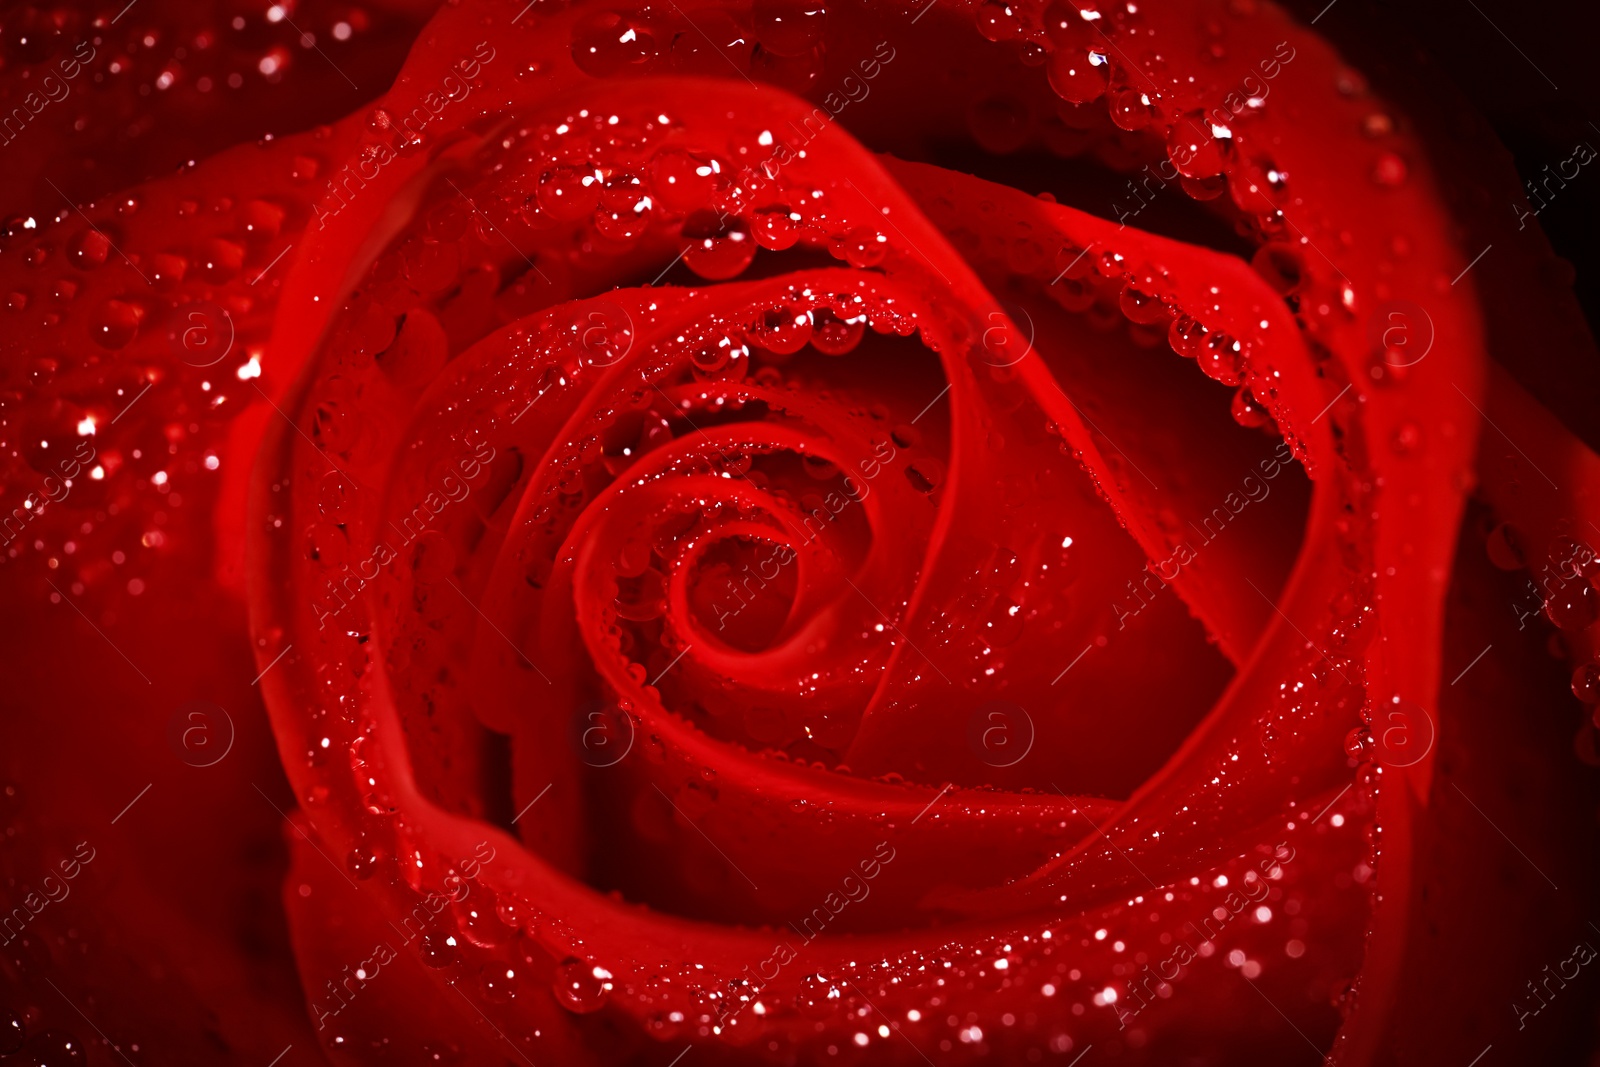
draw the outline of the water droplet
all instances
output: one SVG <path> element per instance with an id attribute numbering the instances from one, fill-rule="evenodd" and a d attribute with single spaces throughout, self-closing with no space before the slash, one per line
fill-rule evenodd
<path id="1" fill-rule="evenodd" d="M 103 302 L 90 319 L 90 335 L 97 344 L 107 349 L 116 350 L 127 346 L 137 334 L 142 316 L 142 310 L 136 305 L 113 298 Z"/>
<path id="2" fill-rule="evenodd" d="M 1165 322 L 1172 312 L 1162 298 L 1151 291 L 1154 280 L 1146 278 L 1128 282 L 1119 295 L 1119 306 L 1123 314 L 1132 322 L 1147 325 Z"/>
<path id="3" fill-rule="evenodd" d="M 795 354 L 810 341 L 812 336 L 812 324 L 810 315 L 789 305 L 779 305 L 763 312 L 752 333 L 752 341 L 765 351 L 782 356 Z"/>
<path id="4" fill-rule="evenodd" d="M 245 256 L 245 248 L 234 242 L 218 238 L 204 242 L 197 257 L 197 273 L 203 280 L 216 284 L 226 283 L 234 278 L 242 268 Z"/>
<path id="5" fill-rule="evenodd" d="M 753 11 L 756 36 L 764 50 L 783 57 L 796 57 L 806 54 L 821 41 L 825 29 L 827 12 L 822 0 L 756 0 Z"/>
<path id="6" fill-rule="evenodd" d="M 787 204 L 778 203 L 756 208 L 752 215 L 752 232 L 757 242 L 761 247 L 773 250 L 783 250 L 793 246 L 800 237 L 800 216 Z"/>
<path id="7" fill-rule="evenodd" d="M 757 247 L 746 224 L 737 217 L 720 215 L 709 210 L 696 212 L 687 219 L 682 228 L 682 236 L 691 243 L 683 258 L 684 265 L 701 277 L 713 281 L 728 280 L 742 273 L 754 258 Z"/>
<path id="8" fill-rule="evenodd" d="M 318 483 L 317 500 L 322 514 L 332 522 L 341 522 L 348 515 L 353 503 L 354 486 L 340 471 L 329 471 L 322 476 Z"/>
<path id="9" fill-rule="evenodd" d="M 796 1006 L 802 1014 L 814 1019 L 822 1018 L 832 1013 L 843 1001 L 843 993 L 840 987 L 831 982 L 819 973 L 813 973 L 801 979 L 796 997 Z"/>
<path id="10" fill-rule="evenodd" d="M 398 330 L 392 342 L 382 350 L 375 353 L 378 366 L 394 384 L 406 389 L 420 389 L 433 379 L 444 366 L 449 356 L 449 343 L 447 335 L 436 317 L 423 307 L 412 307 L 398 321 Z"/>
<path id="11" fill-rule="evenodd" d="M 648 228 L 654 213 L 654 203 L 647 194 L 643 184 L 636 176 L 614 177 L 600 195 L 594 218 L 595 229 L 603 236 L 613 241 L 631 241 L 642 235 Z"/>
<path id="12" fill-rule="evenodd" d="M 185 258 L 174 254 L 162 253 L 150 257 L 150 275 L 155 286 L 164 291 L 172 291 L 182 281 L 187 271 L 188 263 Z"/>
<path id="13" fill-rule="evenodd" d="M 1269 413 L 1255 398 L 1247 386 L 1239 388 L 1233 398 L 1230 408 L 1233 418 L 1239 425 L 1249 428 L 1259 428 L 1268 424 L 1271 420 Z"/>
<path id="14" fill-rule="evenodd" d="M 1235 204 L 1242 210 L 1258 217 L 1265 211 L 1276 212 L 1276 205 L 1288 187 L 1288 175 L 1273 160 L 1258 156 L 1243 161 L 1230 170 L 1226 180 L 1228 189 Z M 1272 224 L 1261 227 L 1268 232 L 1281 233 L 1285 227 L 1274 218 Z"/>
<path id="15" fill-rule="evenodd" d="M 1022 148 L 1031 137 L 1035 126 L 1033 111 L 1025 102 L 1010 94 L 995 94 L 974 101 L 967 110 L 968 129 L 973 138 L 985 151 L 997 154 L 1008 154 Z"/>
<path id="16" fill-rule="evenodd" d="M 1095 3 L 1086 0 L 1080 3 L 1073 0 L 1053 0 L 1043 9 L 1042 22 L 1047 38 L 1056 46 L 1066 46 L 1087 41 L 1095 34 L 1086 13 L 1098 17 Z"/>
<path id="17" fill-rule="evenodd" d="M 1179 314 L 1170 324 L 1168 332 L 1169 343 L 1177 354 L 1186 358 L 1197 358 L 1207 333 L 1206 329 L 1196 320 L 1186 314 Z"/>
<path id="18" fill-rule="evenodd" d="M 85 1048 L 76 1036 L 61 1030 L 46 1030 L 34 1036 L 28 1043 L 27 1049 L 32 1063 L 38 1067 L 66 1067 L 87 1062 Z"/>
<path id="19" fill-rule="evenodd" d="M 921 493 L 930 494 L 941 485 L 944 477 L 943 465 L 939 461 L 929 458 L 919 458 L 908 465 L 905 470 L 905 475 L 912 488 Z"/>
<path id="20" fill-rule="evenodd" d="M 850 265 L 859 269 L 868 269 L 879 265 L 885 257 L 888 247 L 886 236 L 869 227 L 860 227 L 832 243 L 836 253 L 842 256 Z"/>
<path id="21" fill-rule="evenodd" d="M 1002 596 L 992 606 L 982 624 L 982 632 L 989 645 L 996 648 L 1008 646 L 1020 638 L 1025 624 L 1024 613 L 1019 605 Z"/>
<path id="22" fill-rule="evenodd" d="M 1195 179 L 1211 178 L 1224 171 L 1224 153 L 1232 143 L 1232 136 L 1226 127 L 1214 126 L 1204 113 L 1196 111 L 1183 116 L 1174 123 L 1167 140 L 1168 155 L 1182 176 Z"/>
<path id="23" fill-rule="evenodd" d="M 491 1003 L 500 1004 L 508 1003 L 516 998 L 521 990 L 522 983 L 520 971 L 502 962 L 495 962 L 484 966 L 480 973 L 480 987 L 486 1000 Z"/>
<path id="24" fill-rule="evenodd" d="M 0 1056 L 12 1055 L 21 1050 L 26 1040 L 26 1033 L 22 1017 L 10 1008 L 0 1008 Z"/>
<path id="25" fill-rule="evenodd" d="M 1571 679 L 1571 688 L 1575 697 L 1586 704 L 1600 704 L 1600 662 L 1589 662 L 1577 668 Z"/>
<path id="26" fill-rule="evenodd" d="M 419 942 L 419 953 L 424 964 L 434 968 L 443 968 L 455 962 L 459 955 L 459 946 L 456 937 L 440 931 L 433 931 L 423 935 Z"/>
<path id="27" fill-rule="evenodd" d="M 1108 63 L 1105 53 L 1092 46 L 1075 44 L 1059 48 L 1051 55 L 1046 72 L 1049 84 L 1058 96 L 1070 103 L 1081 105 L 1096 100 L 1106 91 L 1108 80 Z"/>
<path id="28" fill-rule="evenodd" d="M 268 201 L 256 199 L 245 203 L 240 210 L 240 222 L 248 239 L 259 242 L 273 239 L 279 235 L 286 212 L 282 207 Z"/>
<path id="29" fill-rule="evenodd" d="M 94 228 L 77 233 L 68 241 L 67 250 L 68 260 L 71 265 L 86 270 L 97 268 L 105 263 L 111 249 L 111 241 L 102 233 Z"/>
<path id="30" fill-rule="evenodd" d="M 1587 629 L 1600 615 L 1600 597 L 1588 581 L 1570 581 L 1550 594 L 1544 605 L 1545 612 L 1550 621 L 1563 631 L 1576 631 Z"/>
<path id="31" fill-rule="evenodd" d="M 819 309 L 811 312 L 812 331 L 811 344 L 816 350 L 826 355 L 841 356 L 853 351 L 862 338 L 865 326 L 863 319 L 843 320 L 827 309 Z"/>
<path id="32" fill-rule="evenodd" d="M 552 984 L 552 990 L 558 1003 L 568 1010 L 577 1014 L 586 1014 L 596 1011 L 605 1004 L 611 985 L 609 972 L 576 957 L 568 957 L 557 965 Z"/>
<path id="33" fill-rule="evenodd" d="M 1518 532 L 1510 523 L 1500 523 L 1489 533 L 1486 543 L 1487 552 L 1492 564 L 1499 569 L 1507 571 L 1522 570 L 1526 565 L 1526 555 Z"/>
<path id="34" fill-rule="evenodd" d="M 1154 114 L 1146 96 L 1143 92 L 1133 89 L 1118 90 L 1112 97 L 1110 104 L 1110 114 L 1114 123 L 1124 130 L 1137 131 L 1145 128 L 1153 121 Z"/>
<path id="35" fill-rule="evenodd" d="M 346 865 L 358 880 L 369 880 L 375 873 L 380 857 L 370 845 L 359 845 L 349 851 L 346 858 Z"/>
<path id="36" fill-rule="evenodd" d="M 502 895 L 497 900 L 495 909 L 497 917 L 501 922 L 515 930 L 523 930 L 526 909 L 514 896 Z"/>
<path id="37" fill-rule="evenodd" d="M 1023 26 L 1013 10 L 1011 5 L 1003 0 L 984 0 L 977 13 L 976 22 L 979 31 L 989 42 L 999 42 L 1018 40 L 1023 31 Z"/>
<path id="38" fill-rule="evenodd" d="M 602 189 L 602 176 L 595 167 L 584 166 L 560 166 L 544 172 L 540 178 L 537 193 L 537 202 L 540 210 L 552 218 L 561 221 L 573 221 L 589 216 L 597 207 Z"/>
<path id="39" fill-rule="evenodd" d="M 1241 344 L 1226 332 L 1217 331 L 1207 336 L 1197 357 L 1198 366 L 1210 377 L 1227 385 L 1238 385 L 1242 380 Z"/>
<path id="40" fill-rule="evenodd" d="M 727 188 L 729 168 L 714 157 L 689 152 L 680 148 L 666 148 L 656 154 L 650 164 L 650 185 L 657 199 L 666 210 L 685 213 L 706 207 L 718 193 Z"/>
<path id="41" fill-rule="evenodd" d="M 1294 246 L 1278 240 L 1261 245 L 1252 258 L 1252 266 L 1258 275 L 1268 282 L 1280 295 L 1287 296 L 1298 292 L 1304 285 L 1306 278 L 1305 256 Z"/>
<path id="42" fill-rule="evenodd" d="M 596 77 L 606 77 L 629 70 L 640 71 L 657 55 L 658 47 L 654 32 L 648 22 L 636 15 L 607 11 L 596 11 L 583 16 L 573 28 L 571 54 L 576 65 L 586 73 Z"/>
<path id="43" fill-rule="evenodd" d="M 633 622 L 647 622 L 662 617 L 666 610 L 666 580 L 659 570 L 651 567 L 635 578 L 619 578 L 618 591 L 613 602 L 618 616 Z"/>
<path id="44" fill-rule="evenodd" d="M 459 929 L 467 941 L 482 948 L 495 948 L 507 942 L 514 933 L 500 922 L 496 910 L 495 895 L 492 890 L 474 883 L 467 883 L 472 887 L 461 900 L 452 902 L 452 907 Z"/>

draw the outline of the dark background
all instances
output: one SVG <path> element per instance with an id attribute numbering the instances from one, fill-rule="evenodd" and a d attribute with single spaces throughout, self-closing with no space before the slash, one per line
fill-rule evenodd
<path id="1" fill-rule="evenodd" d="M 1407 107 L 1425 100 L 1448 112 L 1464 104 L 1483 118 L 1512 155 L 1517 169 L 1526 181 L 1569 158 L 1580 141 L 1600 150 L 1600 5 L 1569 0 L 1550 4 L 1519 0 L 1334 0 L 1289 0 L 1284 5 L 1307 23 L 1322 13 L 1314 27 L 1372 79 L 1375 88 Z M 1537 219 L 1558 253 L 1572 263 L 1576 272 L 1574 287 L 1592 329 L 1600 318 L 1600 163 L 1598 158 L 1551 201 Z M 1441 173 L 1443 182 L 1471 180 L 1471 175 Z M 1447 138 L 1454 131 L 1433 131 Z"/>

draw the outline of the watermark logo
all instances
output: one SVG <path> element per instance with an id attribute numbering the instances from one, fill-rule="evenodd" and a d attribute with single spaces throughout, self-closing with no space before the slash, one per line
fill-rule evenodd
<path id="1" fill-rule="evenodd" d="M 1436 738 L 1436 726 L 1431 715 L 1419 705 L 1395 696 L 1382 717 L 1382 721 L 1376 724 L 1379 762 L 1388 767 L 1401 768 L 1412 766 L 1424 759 L 1431 750 Z"/>
<path id="2" fill-rule="evenodd" d="M 1032 352 L 1035 335 L 1035 326 L 1031 316 L 1024 307 L 1016 305 L 1003 305 L 1003 310 L 989 312 L 987 318 L 989 325 L 982 334 L 982 359 L 991 366 L 1002 368 L 1014 366 Z"/>
<path id="3" fill-rule="evenodd" d="M 982 705 L 974 711 L 968 722 L 968 743 L 975 755 L 986 764 L 998 768 L 1014 766 L 1029 754 L 1035 739 L 1035 729 L 1031 717 L 1025 709 L 1010 701 L 996 700 Z"/>
<path id="4" fill-rule="evenodd" d="M 54 870 L 48 870 L 40 880 L 38 888 L 11 879 L 7 889 L 9 899 L 0 903 L 0 945 L 8 944 L 20 937 L 36 917 L 52 904 L 64 901 L 71 894 L 71 883 L 95 857 L 96 851 L 87 841 L 77 843 L 71 856 L 58 859 Z"/>
<path id="5" fill-rule="evenodd" d="M 1384 303 L 1374 310 L 1368 321 L 1368 335 L 1372 348 L 1381 354 L 1383 360 L 1390 368 L 1401 369 L 1419 364 L 1430 352 L 1435 340 L 1435 327 L 1430 315 L 1422 306 L 1407 300 L 1395 300 Z"/>
<path id="6" fill-rule="evenodd" d="M 209 767 L 218 763 L 228 755 L 235 738 L 234 724 L 226 710 L 214 703 L 202 700 L 195 700 L 182 705 L 168 720 L 167 735 L 169 746 L 178 758 L 192 767 Z"/>
<path id="7" fill-rule="evenodd" d="M 226 310 L 211 302 L 193 302 L 175 309 L 167 331 L 169 346 L 174 355 L 191 367 L 206 368 L 215 365 L 227 356 L 234 344 L 236 333 L 232 318 Z"/>
<path id="8" fill-rule="evenodd" d="M 622 761 L 630 752 L 635 739 L 635 731 L 632 717 L 614 703 L 606 701 L 592 701 L 580 706 L 573 717 L 570 728 L 574 747 L 580 759 L 590 767 L 603 768 L 613 766 Z"/>
<path id="9" fill-rule="evenodd" d="M 592 368 L 610 367 L 627 357 L 633 345 L 635 330 L 632 318 L 626 309 L 610 301 L 601 301 L 587 306 L 579 312 L 573 325 L 583 365 Z"/>

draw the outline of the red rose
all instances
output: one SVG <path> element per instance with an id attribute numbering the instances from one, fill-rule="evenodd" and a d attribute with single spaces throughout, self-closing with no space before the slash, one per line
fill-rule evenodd
<path id="1" fill-rule="evenodd" d="M 14 212 L 0 259 L 13 314 L 5 361 L 7 602 L 25 622 L 7 651 L 5 975 L 0 1057 L 259 1062 L 320 1048 L 331 1062 L 1209 1062 L 1474 1063 L 1498 1049 L 1575 1063 L 1591 991 L 1592 787 L 1595 740 L 1599 460 L 1519 385 L 1518 344 L 1577 363 L 1594 350 L 1508 167 L 1476 180 L 1503 213 L 1457 207 L 1451 163 L 1479 140 L 1413 128 L 1311 31 L 1263 4 L 817 6 L 780 0 L 635 8 L 463 1 L 431 16 L 405 10 L 186 17 L 151 1 L 118 14 L 29 16 L 16 24 Z M 175 127 L 189 115 L 216 147 L 275 127 L 275 107 L 316 128 L 225 150 L 171 176 L 116 190 L 188 155 Z M 171 41 L 166 62 L 117 81 Z"/>

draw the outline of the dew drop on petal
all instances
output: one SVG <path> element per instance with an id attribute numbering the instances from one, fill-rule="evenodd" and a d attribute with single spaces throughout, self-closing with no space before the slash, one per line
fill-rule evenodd
<path id="1" fill-rule="evenodd" d="M 604 970 L 576 957 L 568 957 L 557 965 L 552 982 L 552 990 L 558 1004 L 575 1014 L 587 1014 L 600 1009 L 605 1003 L 609 992 L 610 974 Z"/>

